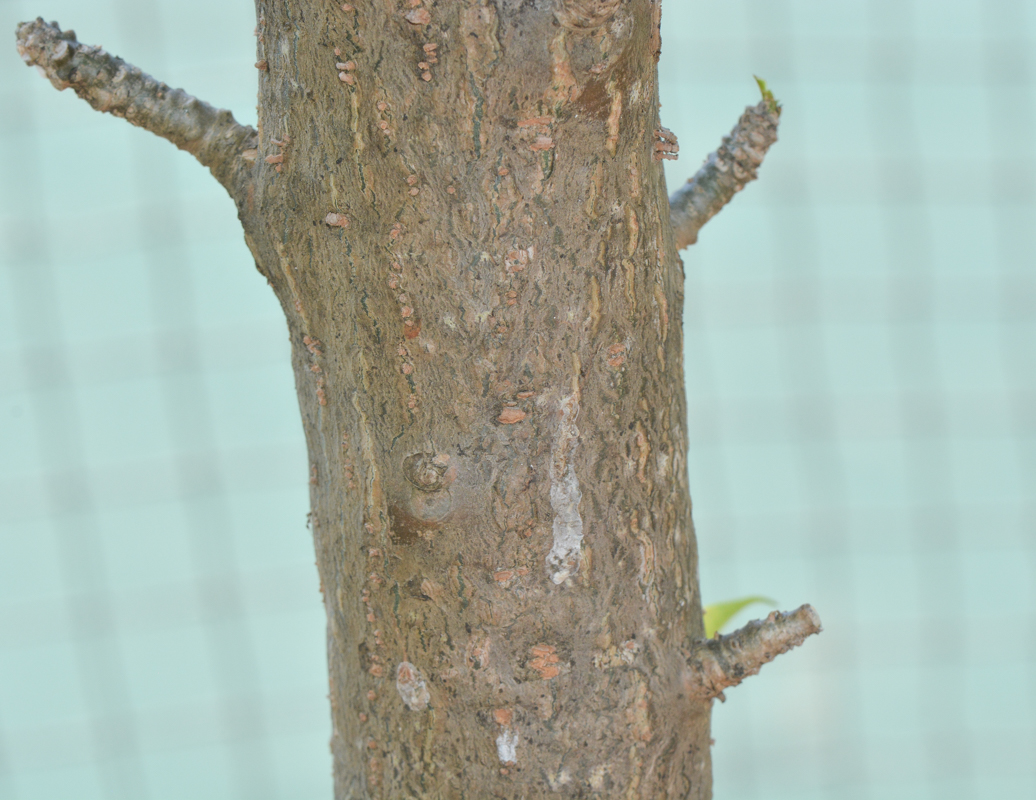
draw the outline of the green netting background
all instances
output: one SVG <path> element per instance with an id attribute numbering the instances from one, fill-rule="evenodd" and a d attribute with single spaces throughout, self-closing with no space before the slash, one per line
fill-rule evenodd
<path id="1" fill-rule="evenodd" d="M 686 339 L 691 475 L 706 600 L 767 593 L 788 609 L 808 600 L 820 610 L 827 631 L 734 691 L 714 712 L 716 795 L 721 800 L 843 798 L 1026 798 L 1036 796 L 1036 154 L 1036 3 L 1031 0 L 667 0 L 663 21 L 663 122 L 680 136 L 682 159 L 667 166 L 671 189 L 688 177 L 756 95 L 752 73 L 766 77 L 785 106 L 780 137 L 755 184 L 703 230 L 700 243 L 686 252 Z M 40 14 L 254 123 L 253 10 L 248 0 L 0 0 L 0 235 L 0 799 L 5 800 L 330 798 L 323 618 L 306 519 L 307 469 L 280 311 L 251 263 L 228 198 L 188 155 L 55 89 L 21 64 L 12 48 L 14 23 Z"/>

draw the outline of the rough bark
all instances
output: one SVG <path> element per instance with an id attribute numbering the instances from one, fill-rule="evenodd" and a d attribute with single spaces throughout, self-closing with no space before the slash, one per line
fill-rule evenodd
<path id="1" fill-rule="evenodd" d="M 173 89 L 98 47 L 79 44 L 73 30 L 63 31 L 55 24 L 38 19 L 18 26 L 16 33 L 19 54 L 27 64 L 37 67 L 59 91 L 70 88 L 95 109 L 120 117 L 165 139 L 195 156 L 237 200 L 245 193 L 256 151 L 256 130 L 238 124 L 229 111 L 217 109 L 179 89 Z"/>
<path id="2" fill-rule="evenodd" d="M 700 169 L 679 189 L 670 196 L 671 223 L 678 250 L 697 242 L 699 229 L 726 205 L 750 182 L 758 177 L 758 171 L 769 148 L 776 142 L 781 108 L 767 90 L 763 88 L 764 99 L 754 107 L 748 107 L 730 133 L 723 138 L 720 148 L 710 154 Z"/>
<path id="3" fill-rule="evenodd" d="M 19 49 L 60 87 L 70 85 L 96 108 L 119 113 L 198 155 L 236 199 L 248 245 L 285 309 L 311 467 L 312 527 L 327 616 L 336 798 L 534 798 L 558 795 L 621 798 L 709 798 L 709 715 L 712 698 L 738 669 L 747 674 L 766 660 L 746 644 L 742 668 L 734 648 L 704 642 L 696 550 L 686 478 L 681 314 L 683 281 L 658 152 L 676 153 L 658 118 L 659 5 L 653 0 L 486 0 L 428 5 L 375 0 L 356 6 L 310 0 L 258 0 L 259 140 L 229 117 L 38 21 L 19 27 Z M 752 630 L 742 640 L 771 645 Z"/>
<path id="4" fill-rule="evenodd" d="M 821 632 L 822 628 L 819 616 L 808 603 L 791 613 L 772 612 L 765 620 L 752 622 L 730 635 L 718 635 L 712 639 L 696 643 L 688 662 L 688 670 L 685 678 L 687 691 L 695 696 L 705 698 L 722 697 L 725 689 L 740 684 L 745 678 L 758 673 L 762 666 L 787 651 L 802 644 L 808 636 Z"/>

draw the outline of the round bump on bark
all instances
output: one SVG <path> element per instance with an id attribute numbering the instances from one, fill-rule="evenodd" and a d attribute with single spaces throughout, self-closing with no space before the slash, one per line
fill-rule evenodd
<path id="1" fill-rule="evenodd" d="M 451 483 L 454 476 L 448 468 L 448 458 L 427 453 L 415 453 L 403 460 L 403 474 L 408 481 L 418 489 L 424 492 L 437 492 L 443 490 Z"/>
<path id="2" fill-rule="evenodd" d="M 614 15 L 621 4 L 621 0 L 554 0 L 554 13 L 560 24 L 569 29 L 580 31 L 586 31 L 594 29 L 608 22 Z"/>

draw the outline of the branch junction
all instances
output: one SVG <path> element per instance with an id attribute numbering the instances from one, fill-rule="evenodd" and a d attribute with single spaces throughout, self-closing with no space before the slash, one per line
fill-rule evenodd
<path id="1" fill-rule="evenodd" d="M 100 48 L 79 43 L 73 30 L 61 31 L 56 22 L 48 23 L 39 17 L 34 21 L 20 24 L 16 31 L 18 51 L 25 63 L 37 67 L 59 91 L 70 88 L 95 109 L 120 117 L 165 139 L 196 157 L 239 202 L 244 196 L 257 146 L 257 132 L 252 127 L 240 125 L 229 111 L 215 108 L 180 89 L 174 89 Z"/>
<path id="2" fill-rule="evenodd" d="M 722 141 L 721 146 L 708 157 L 698 172 L 669 197 L 671 223 L 678 250 L 696 243 L 699 229 L 729 202 L 750 182 L 758 177 L 758 170 L 770 146 L 776 142 L 781 107 L 764 90 L 764 98 L 756 106 L 746 108 L 738 123 Z"/>
<path id="3" fill-rule="evenodd" d="M 822 631 L 820 619 L 813 607 L 807 604 L 792 612 L 784 613 L 774 611 L 764 620 L 754 620 L 730 635 L 717 635 L 714 639 L 699 641 L 688 659 L 684 680 L 685 687 L 691 695 L 703 699 L 721 697 L 724 689 L 737 685 L 750 676 L 758 673 L 763 665 L 804 642 L 809 636 Z"/>

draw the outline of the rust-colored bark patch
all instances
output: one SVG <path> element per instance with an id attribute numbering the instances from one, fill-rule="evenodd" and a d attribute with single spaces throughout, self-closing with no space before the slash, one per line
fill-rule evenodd
<path id="1" fill-rule="evenodd" d="M 546 644 L 538 644 L 531 647 L 530 651 L 533 657 L 529 661 L 527 666 L 538 673 L 542 679 L 549 680 L 560 675 L 559 659 L 554 646 Z"/>
<path id="2" fill-rule="evenodd" d="M 517 407 L 507 406 L 501 412 L 497 419 L 502 424 L 508 425 L 518 423 L 525 419 L 526 413 Z"/>

